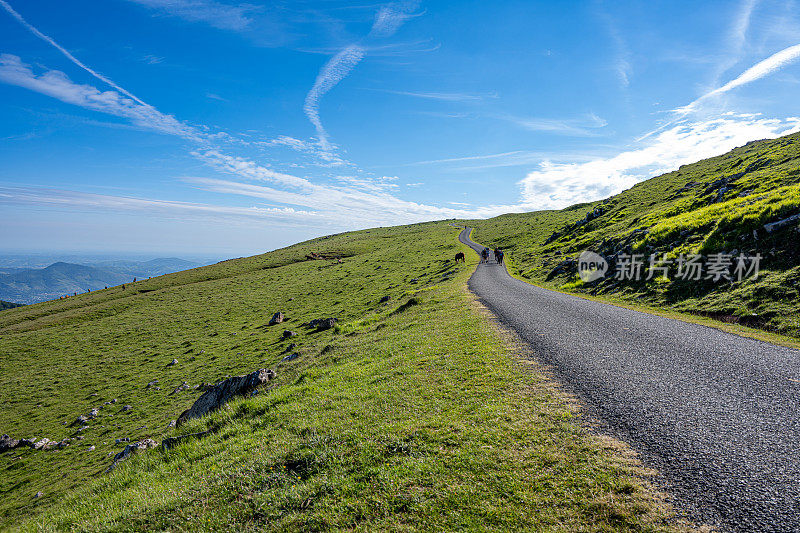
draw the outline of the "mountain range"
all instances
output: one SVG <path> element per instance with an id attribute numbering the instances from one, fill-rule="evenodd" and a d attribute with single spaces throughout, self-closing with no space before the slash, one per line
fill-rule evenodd
<path id="1" fill-rule="evenodd" d="M 53 299 L 68 295 L 101 289 L 131 281 L 135 278 L 142 279 L 193 268 L 200 265 L 178 258 L 159 258 L 148 261 L 110 260 L 87 264 L 79 264 L 63 262 L 56 262 L 44 268 L 0 268 L 0 300 L 24 304 L 29 304 Z"/>

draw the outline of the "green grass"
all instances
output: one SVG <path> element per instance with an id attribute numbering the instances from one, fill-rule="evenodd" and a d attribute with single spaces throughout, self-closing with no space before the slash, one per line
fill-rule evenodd
<path id="1" fill-rule="evenodd" d="M 256 257 L 235 260 L 91 294 L 4 311 L 0 317 L 0 428 L 13 436 L 43 436 L 59 440 L 74 433 L 63 424 L 114 397 L 119 399 L 81 434 L 86 438 L 58 451 L 13 450 L 0 455 L 0 526 L 4 529 L 110 531 L 167 530 L 511 530 L 655 531 L 676 529 L 675 519 L 624 447 L 586 431 L 574 404 L 485 317 L 464 287 L 478 258 L 470 252 L 468 265 L 454 265 L 457 231 L 443 222 L 349 233 L 311 241 Z M 170 394 L 183 380 L 193 385 L 262 368 L 274 368 L 279 376 L 255 397 L 233 401 L 226 408 L 174 430 L 166 425 L 200 395 L 194 390 Z M 110 474 L 104 474 L 117 437 L 160 439 L 209 429 L 212 434 L 165 451 L 151 450 L 129 460 Z M 287 342 L 280 339 L 283 329 L 295 330 L 300 358 L 280 364 Z M 335 329 L 318 332 L 299 327 L 304 321 L 334 315 L 341 321 Z M 302 260 L 310 250 L 343 254 L 343 263 Z M 263 326 L 277 309 L 285 313 L 289 322 L 273 327 Z M 144 388 L 156 378 L 162 390 Z M 128 413 L 118 411 L 124 403 L 134 406 Z"/>
<path id="2" fill-rule="evenodd" d="M 483 244 L 505 248 L 511 274 L 536 284 L 634 306 L 692 314 L 738 324 L 743 332 L 751 328 L 800 340 L 800 232 L 796 223 L 769 234 L 763 225 L 800 213 L 800 133 L 778 139 L 753 142 L 722 155 L 682 167 L 677 171 L 652 178 L 605 200 L 573 206 L 562 210 L 505 215 L 488 220 L 463 222 L 475 228 L 474 238 Z M 575 268 L 555 269 L 567 259 L 574 259 L 585 248 L 609 257 L 619 253 L 635 253 L 673 259 L 682 254 L 762 254 L 760 278 L 721 283 L 687 281 L 661 278 L 648 281 L 619 283 L 613 280 L 613 272 L 600 282 L 584 284 L 575 282 Z"/>

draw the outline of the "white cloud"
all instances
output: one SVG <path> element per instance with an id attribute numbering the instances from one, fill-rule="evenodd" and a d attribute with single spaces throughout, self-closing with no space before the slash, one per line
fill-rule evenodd
<path id="1" fill-rule="evenodd" d="M 251 14 L 262 9 L 257 6 L 249 4 L 227 4 L 211 0 L 128 0 L 133 2 L 183 19 L 192 22 L 203 22 L 219 29 L 238 31 L 246 29 L 252 24 Z"/>
<path id="2" fill-rule="evenodd" d="M 287 222 L 307 224 L 320 216 L 312 211 L 297 210 L 289 207 L 248 207 L 226 206 L 188 202 L 105 195 L 66 190 L 32 187 L 0 187 L 0 204 L 21 204 L 46 205 L 54 208 L 93 209 L 105 210 L 115 212 L 121 211 L 142 212 L 153 214 L 168 218 L 176 217 L 197 216 L 206 221 L 210 215 L 222 218 L 268 219 L 274 222 Z"/>
<path id="3" fill-rule="evenodd" d="M 11 54 L 0 54 L 0 82 L 18 86 L 55 98 L 64 102 L 92 110 L 128 119 L 135 125 L 170 135 L 174 135 L 200 142 L 205 135 L 197 129 L 178 120 L 171 115 L 163 114 L 153 107 L 133 100 L 116 91 L 100 91 L 92 86 L 73 83 L 62 71 L 49 70 L 37 76 L 27 64 L 23 63 L 19 57 Z"/>
<path id="4" fill-rule="evenodd" d="M 73 63 L 95 77 L 141 105 L 146 106 L 147 104 L 109 79 L 90 68 L 76 58 L 69 52 L 50 37 L 44 34 L 28 22 L 17 12 L 12 7 L 9 3 L 4 0 L 0 0 L 0 6 L 4 8 L 7 12 L 34 35 L 43 40 L 55 48 Z"/>
<path id="5" fill-rule="evenodd" d="M 677 169 L 681 165 L 724 153 L 755 139 L 772 138 L 800 131 L 800 118 L 768 119 L 753 115 L 726 114 L 717 119 L 679 124 L 659 134 L 643 147 L 625 151 L 615 156 L 579 163 L 563 163 L 543 162 L 538 170 L 529 173 L 521 182 L 524 206 L 529 209 L 541 209 L 560 208 L 577 203 L 601 199 L 619 192 L 647 178 Z"/>
<path id="6" fill-rule="evenodd" d="M 319 106 L 321 98 L 347 76 L 364 57 L 367 51 L 364 45 L 359 43 L 353 43 L 344 48 L 332 57 L 322 68 L 318 74 L 314 84 L 306 97 L 304 104 L 304 111 L 309 120 L 315 128 L 321 148 L 325 151 L 331 151 L 332 147 L 329 141 L 328 135 L 322 123 L 319 112 Z M 410 13 L 416 6 L 418 2 L 401 2 L 388 4 L 378 9 L 369 37 L 387 37 L 392 35 L 397 31 L 404 21 L 410 17 Z"/>
<path id="7" fill-rule="evenodd" d="M 419 98 L 455 102 L 478 101 L 489 97 L 496 98 L 497 94 L 483 95 L 463 93 L 426 92 L 397 91 L 395 90 L 379 90 L 382 92 L 404 96 L 409 96 Z"/>
<path id="8" fill-rule="evenodd" d="M 700 110 L 704 103 L 714 98 L 725 94 L 737 88 L 763 78 L 793 62 L 800 58 L 800 43 L 784 49 L 757 63 L 732 80 L 722 86 L 707 92 L 690 103 L 672 111 L 673 118 L 652 131 L 648 132 L 636 141 L 641 141 L 666 128 L 676 123 L 680 120 Z"/>
<path id="9" fill-rule="evenodd" d="M 361 46 L 353 44 L 343 49 L 327 62 L 319 73 L 312 88 L 307 95 L 304 104 L 304 111 L 310 121 L 315 127 L 321 147 L 330 152 L 331 146 L 328 140 L 328 135 L 321 121 L 319 113 L 319 105 L 320 99 L 350 73 L 365 55 L 365 50 Z"/>
<path id="10" fill-rule="evenodd" d="M 567 119 L 555 119 L 531 117 L 520 117 L 507 115 L 499 117 L 531 131 L 538 131 L 562 135 L 575 136 L 595 136 L 599 134 L 596 130 L 606 126 L 608 122 L 595 114 L 591 113 L 583 117 Z"/>

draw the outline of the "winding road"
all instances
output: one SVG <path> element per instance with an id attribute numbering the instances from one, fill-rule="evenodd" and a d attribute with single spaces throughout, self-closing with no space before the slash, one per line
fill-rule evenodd
<path id="1" fill-rule="evenodd" d="M 640 455 L 644 463 L 660 470 L 679 507 L 687 510 L 693 520 L 731 531 L 800 531 L 800 351 L 734 335 L 712 328 L 635 311 L 536 287 L 511 277 L 503 266 L 492 262 L 478 265 L 468 286 L 502 322 L 520 335 L 562 383 L 581 398 L 588 411 L 612 433 L 631 445 Z M 463 230 L 458 239 L 477 251 L 483 248 L 471 241 L 469 228 Z"/>

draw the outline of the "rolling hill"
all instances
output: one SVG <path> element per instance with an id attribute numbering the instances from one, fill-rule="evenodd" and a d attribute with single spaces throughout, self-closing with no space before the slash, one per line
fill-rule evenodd
<path id="1" fill-rule="evenodd" d="M 587 430 L 571 398 L 550 381 L 515 340 L 490 320 L 465 288 L 476 254 L 456 241 L 457 229 L 447 221 L 346 233 L 317 239 L 258 256 L 237 259 L 112 288 L 4 311 L 0 318 L 0 429 L 15 438 L 46 437 L 60 444 L 45 450 L 16 448 L 0 453 L 0 527 L 24 530 L 278 530 L 295 529 L 428 530 L 488 528 L 514 530 L 672 530 L 684 528 L 623 446 Z M 800 134 L 759 142 L 651 179 L 606 200 L 566 208 L 470 222 L 475 240 L 505 249 L 512 274 L 545 286 L 623 302 L 691 312 L 798 337 L 798 236 L 795 216 L 800 212 Z M 626 253 L 677 259 L 681 254 L 758 253 L 764 257 L 760 276 L 739 281 L 677 280 L 671 275 L 624 283 L 611 276 L 586 284 L 576 277 L 575 256 L 586 248 L 604 256 L 612 268 Z M 273 369 L 277 377 L 255 395 L 232 400 L 224 408 L 176 428 L 172 423 L 210 384 L 262 368 Z M 139 453 L 108 473 L 111 457 L 128 443 L 167 439 L 188 435 L 180 444 Z M 336 317 L 333 329 L 310 327 L 312 319 Z M 468 253 L 466 266 L 452 262 L 458 250 Z M 280 310 L 286 321 L 270 327 L 269 319 Z"/>
<path id="2" fill-rule="evenodd" d="M 800 336 L 800 133 L 776 139 L 751 142 L 728 153 L 682 167 L 676 171 L 649 179 L 608 199 L 558 210 L 505 215 L 487 220 L 464 221 L 475 227 L 474 240 L 507 250 L 513 275 L 553 288 L 701 315 L 795 337 Z M 735 265 L 738 255 L 761 256 L 759 276 L 739 279 L 678 279 L 677 272 L 679 256 L 699 254 L 707 267 L 715 253 L 730 257 Z M 671 262 L 667 276 L 638 281 L 615 279 L 615 267 L 626 256 L 638 255 L 647 269 L 651 254 Z M 589 284 L 578 279 L 576 259 L 584 249 L 603 255 L 610 265 L 610 275 Z"/>
<path id="3" fill-rule="evenodd" d="M 458 229 L 442 222 L 348 233 L 317 239 L 255 257 L 239 259 L 130 284 L 5 311 L 0 316 L 0 429 L 14 438 L 45 437 L 60 444 L 48 449 L 16 448 L 0 453 L 0 528 L 23 530 L 177 530 L 188 531 L 357 529 L 362 530 L 545 529 L 568 530 L 674 530 L 674 515 L 622 445 L 585 429 L 574 403 L 549 380 L 518 346 L 488 320 L 465 287 L 477 257 L 457 241 Z M 256 394 L 229 402 L 223 409 L 175 428 L 170 422 L 195 401 L 207 385 L 261 368 L 273 369 L 277 376 Z M 106 474 L 113 456 L 129 444 L 150 438 L 159 441 L 181 435 L 192 435 L 180 444 L 139 453 Z M 308 325 L 312 319 L 336 317 L 336 327 L 322 330 Z M 469 253 L 467 265 L 453 263 L 458 250 Z M 278 310 L 285 315 L 282 324 L 267 325 Z M 342 261 L 310 259 L 312 252 Z"/>

